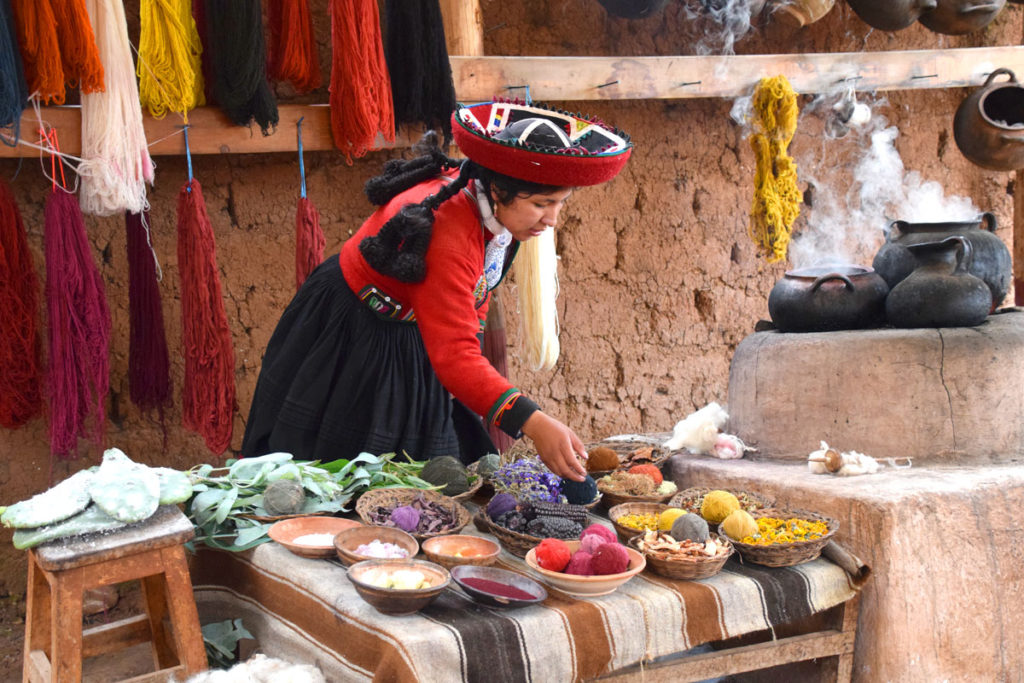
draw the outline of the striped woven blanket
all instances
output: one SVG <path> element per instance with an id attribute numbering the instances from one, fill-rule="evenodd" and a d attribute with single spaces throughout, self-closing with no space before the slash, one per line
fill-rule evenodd
<path id="1" fill-rule="evenodd" d="M 857 590 L 845 571 L 824 557 L 792 568 L 770 568 L 740 563 L 734 555 L 718 575 L 697 582 L 666 579 L 645 571 L 608 596 L 578 600 L 551 589 L 545 603 L 518 609 L 487 608 L 471 600 L 454 582 L 430 606 L 415 615 L 396 617 L 379 614 L 358 596 L 339 562 L 300 558 L 272 542 L 238 554 L 203 549 L 193 559 L 192 578 L 203 623 L 241 618 L 265 654 L 292 661 L 316 663 L 330 681 L 575 681 L 588 679 L 642 662 L 685 651 L 702 644 L 777 627 L 850 600 Z M 503 552 L 496 566 L 530 574 L 523 560 Z"/>

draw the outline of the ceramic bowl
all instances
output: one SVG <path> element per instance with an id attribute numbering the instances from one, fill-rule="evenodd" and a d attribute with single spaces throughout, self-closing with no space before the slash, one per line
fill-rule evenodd
<path id="1" fill-rule="evenodd" d="M 544 582 L 563 592 L 575 597 L 595 597 L 609 594 L 645 568 L 646 560 L 642 554 L 632 548 L 625 547 L 630 560 L 626 571 L 615 574 L 595 576 L 581 576 L 552 571 L 541 568 L 537 563 L 534 548 L 527 553 L 525 560 L 529 567 L 539 575 Z M 565 541 L 571 552 L 575 553 L 580 548 L 580 541 Z"/>
<path id="2" fill-rule="evenodd" d="M 385 559 L 389 561 L 395 561 L 399 559 L 410 559 L 416 556 L 419 551 L 419 543 L 409 534 L 397 528 L 381 527 L 362 525 L 346 529 L 335 536 L 333 547 L 338 559 L 346 566 L 370 559 Z M 356 549 L 362 545 L 371 543 L 373 540 L 396 545 L 406 550 L 407 554 L 406 558 L 376 558 L 359 554 Z"/>
<path id="3" fill-rule="evenodd" d="M 287 519 L 274 523 L 268 530 L 269 537 L 293 553 L 302 557 L 318 559 L 329 558 L 335 555 L 333 537 L 341 531 L 355 527 L 363 527 L 361 523 L 355 520 L 333 517 L 312 516 Z M 324 545 L 295 544 L 295 539 L 312 534 L 330 534 L 333 538 Z"/>
<path id="4" fill-rule="evenodd" d="M 423 542 L 422 549 L 428 560 L 432 561 L 449 569 L 459 565 L 467 565 L 486 566 L 492 564 L 500 554 L 501 548 L 499 544 L 486 538 L 464 534 L 455 534 L 430 538 Z"/>
<path id="5" fill-rule="evenodd" d="M 348 577 L 360 597 L 381 613 L 391 615 L 404 615 L 414 613 L 426 606 L 438 596 L 449 584 L 451 580 L 448 570 L 434 563 L 416 559 L 400 560 L 375 560 L 359 561 L 348 568 Z M 411 570 L 420 572 L 431 581 L 431 587 L 416 589 L 392 589 L 379 587 L 367 581 L 370 572 L 382 571 L 392 573 L 400 570 Z"/>
<path id="6" fill-rule="evenodd" d="M 499 568 L 468 565 L 459 565 L 451 569 L 451 575 L 461 589 L 477 602 L 494 607 L 520 607 L 541 602 L 547 598 L 547 592 L 541 584 L 521 574 Z M 474 585 L 474 580 L 494 582 L 510 586 L 535 596 L 529 599 L 509 597 L 487 590 L 488 586 L 478 583 Z"/>

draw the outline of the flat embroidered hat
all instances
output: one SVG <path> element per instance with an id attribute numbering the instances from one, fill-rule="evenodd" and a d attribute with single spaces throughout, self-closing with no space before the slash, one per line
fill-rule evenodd
<path id="1" fill-rule="evenodd" d="M 523 180 L 546 185 L 575 187 L 600 184 L 615 177 L 629 159 L 633 146 L 626 134 L 599 121 L 539 105 L 510 101 L 497 100 L 468 106 L 459 105 L 452 115 L 453 137 L 460 150 L 472 161 L 495 172 Z"/>

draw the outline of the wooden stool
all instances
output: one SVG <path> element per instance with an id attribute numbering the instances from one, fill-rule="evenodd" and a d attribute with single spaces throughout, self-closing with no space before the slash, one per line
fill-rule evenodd
<path id="1" fill-rule="evenodd" d="M 162 506 L 148 520 L 117 531 L 47 544 L 29 551 L 29 562 L 23 671 L 23 681 L 49 681 L 65 683 L 81 680 L 83 659 L 150 641 L 157 671 L 131 680 L 136 681 L 165 681 L 173 674 L 181 678 L 207 669 L 207 661 L 183 545 L 195 535 L 191 523 L 176 506 Z M 83 592 L 88 589 L 140 578 L 146 613 L 82 631 Z M 172 635 L 164 625 L 164 617 L 169 617 Z"/>

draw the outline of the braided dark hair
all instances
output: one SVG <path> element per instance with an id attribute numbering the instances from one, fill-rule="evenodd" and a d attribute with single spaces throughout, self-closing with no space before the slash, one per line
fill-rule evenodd
<path id="1" fill-rule="evenodd" d="M 492 203 L 490 189 L 502 204 L 510 204 L 516 197 L 553 192 L 563 188 L 528 182 L 491 171 L 469 160 L 461 161 L 450 159 L 439 147 L 437 134 L 430 130 L 413 149 L 422 154 L 412 159 L 398 159 L 387 161 L 382 174 L 369 180 L 363 189 L 372 203 L 381 207 L 399 194 L 446 171 L 457 167 L 461 170 L 454 180 L 420 202 L 405 205 L 383 225 L 376 235 L 366 237 L 360 242 L 359 249 L 368 264 L 376 271 L 404 282 L 421 282 L 426 274 L 425 255 L 431 239 L 435 212 L 441 204 L 459 193 L 474 178 L 479 178 L 487 191 L 487 200 Z"/>

